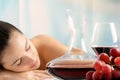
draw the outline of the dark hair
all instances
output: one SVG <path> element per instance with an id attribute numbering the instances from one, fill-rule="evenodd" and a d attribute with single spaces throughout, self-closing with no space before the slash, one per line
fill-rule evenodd
<path id="1" fill-rule="evenodd" d="M 0 22 L 0 57 L 2 52 L 8 44 L 8 42 L 10 38 L 11 33 L 14 31 L 15 31 L 19 32 L 23 34 L 20 30 L 13 25 L 7 22 L 1 21 Z M 1 56 L 0 58 L 1 60 Z"/>
<path id="2" fill-rule="evenodd" d="M 15 31 L 19 31 L 17 32 L 23 33 L 21 31 L 11 24 L 7 22 L 0 21 L 0 54 L 2 52 L 7 45 L 8 43 L 8 41 L 12 32 Z"/>

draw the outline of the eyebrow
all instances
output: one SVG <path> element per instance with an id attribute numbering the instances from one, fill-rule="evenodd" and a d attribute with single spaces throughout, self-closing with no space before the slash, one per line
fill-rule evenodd
<path id="1" fill-rule="evenodd" d="M 26 37 L 25 46 L 25 50 L 26 50 L 28 42 Z M 12 65 L 13 65 L 21 58 L 19 58 L 13 62 Z"/>

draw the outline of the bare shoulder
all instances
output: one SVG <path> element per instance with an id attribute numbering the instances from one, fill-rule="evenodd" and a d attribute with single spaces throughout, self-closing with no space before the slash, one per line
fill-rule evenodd
<path id="1" fill-rule="evenodd" d="M 41 54 L 40 54 L 44 59 L 45 62 L 47 62 L 51 60 L 64 54 L 67 50 L 67 46 L 66 46 L 62 43 L 56 39 L 51 36 L 47 35 L 38 35 L 36 36 L 31 39 L 34 44 L 39 52 L 39 53 L 43 53 Z M 47 56 L 51 54 L 53 56 Z"/>
<path id="2" fill-rule="evenodd" d="M 48 38 L 52 37 L 46 34 L 40 34 L 35 36 L 31 39 L 40 38 Z"/>
<path id="3" fill-rule="evenodd" d="M 31 38 L 31 41 L 35 42 L 44 41 L 49 40 L 47 39 L 51 39 L 53 38 L 48 35 L 42 34 L 41 35 L 37 35 Z"/>
<path id="4" fill-rule="evenodd" d="M 45 34 L 39 34 L 41 35 L 37 35 L 33 37 L 30 39 L 33 44 L 39 53 L 44 53 L 43 52 L 43 49 L 42 51 L 43 47 L 46 47 L 44 46 L 48 45 L 48 40 L 49 42 L 51 37 Z M 39 54 L 39 55 L 40 55 L 41 54 Z"/>
<path id="5" fill-rule="evenodd" d="M 37 35 L 33 37 L 30 39 L 33 44 L 36 45 L 39 43 L 40 44 L 41 44 L 48 38 L 50 37 L 47 35 L 40 34 L 42 35 Z"/>
<path id="6" fill-rule="evenodd" d="M 45 34 L 40 34 L 42 35 L 37 35 L 32 38 L 31 39 L 31 40 L 34 45 L 38 45 L 39 43 L 39 47 L 43 46 L 41 47 L 46 46 L 47 46 L 51 44 L 53 45 L 53 43 L 61 43 L 59 41 L 54 38 L 50 36 Z"/>

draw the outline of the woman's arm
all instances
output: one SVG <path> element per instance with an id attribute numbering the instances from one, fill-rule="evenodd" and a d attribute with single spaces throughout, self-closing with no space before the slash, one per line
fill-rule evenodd
<path id="1" fill-rule="evenodd" d="M 53 77 L 51 76 L 44 70 L 34 70 L 32 71 L 31 71 L 19 73 L 14 72 L 10 71 L 0 71 L 0 80 L 44 80 L 48 78 L 49 78 Z"/>

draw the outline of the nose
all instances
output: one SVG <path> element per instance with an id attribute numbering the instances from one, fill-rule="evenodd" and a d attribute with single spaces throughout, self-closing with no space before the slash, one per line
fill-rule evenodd
<path id="1" fill-rule="evenodd" d="M 29 51 L 25 53 L 25 56 L 32 59 L 34 56 L 32 52 L 33 51 Z"/>
<path id="2" fill-rule="evenodd" d="M 26 54 L 24 58 L 26 63 L 26 64 L 30 64 L 34 62 L 35 60 L 35 59 L 34 55 L 30 52 Z"/>

